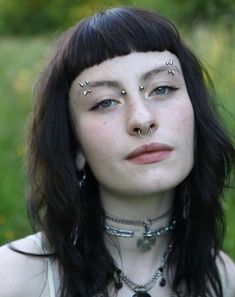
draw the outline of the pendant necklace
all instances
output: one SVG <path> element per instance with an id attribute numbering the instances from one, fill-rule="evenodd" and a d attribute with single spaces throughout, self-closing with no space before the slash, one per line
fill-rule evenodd
<path id="1" fill-rule="evenodd" d="M 107 222 L 108 221 L 114 222 L 116 223 L 136 226 L 140 226 L 144 227 L 144 231 L 141 235 L 141 236 L 142 237 L 137 240 L 137 246 L 140 250 L 144 252 L 149 250 L 155 245 L 157 237 L 165 235 L 174 229 L 176 224 L 176 220 L 173 219 L 171 223 L 168 225 L 164 227 L 158 228 L 154 230 L 149 230 L 152 225 L 152 224 L 166 217 L 170 214 L 171 210 L 170 208 L 169 210 L 162 215 L 158 217 L 151 219 L 141 220 L 137 220 L 125 219 L 114 217 L 107 215 L 105 217 Z M 105 229 L 106 233 L 116 236 L 123 237 L 133 237 L 136 233 L 132 230 L 114 228 L 106 223 L 105 225 Z"/>
<path id="2" fill-rule="evenodd" d="M 164 254 L 162 258 L 161 265 L 156 271 L 150 280 L 143 284 L 138 284 L 130 280 L 123 272 L 119 270 L 120 272 L 120 279 L 135 293 L 131 296 L 134 297 L 150 297 L 152 296 L 148 293 L 153 287 L 160 278 L 161 278 L 161 282 L 160 280 L 159 284 L 163 288 L 166 284 L 167 262 L 168 257 L 170 253 L 172 250 L 172 244 L 169 244 L 168 249 Z"/>

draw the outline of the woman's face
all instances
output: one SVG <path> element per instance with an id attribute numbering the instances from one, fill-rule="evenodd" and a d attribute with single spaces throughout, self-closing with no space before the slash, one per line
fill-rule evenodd
<path id="1" fill-rule="evenodd" d="M 162 52 L 134 52 L 128 55 L 110 59 L 84 70 L 73 82 L 70 92 L 70 107 L 82 150 L 78 152 L 78 166 L 81 170 L 86 160 L 93 172 L 102 190 L 123 195 L 148 195 L 172 189 L 176 186 L 189 174 L 193 165 L 194 113 L 185 84 L 179 61 L 176 56 L 167 51 Z"/>

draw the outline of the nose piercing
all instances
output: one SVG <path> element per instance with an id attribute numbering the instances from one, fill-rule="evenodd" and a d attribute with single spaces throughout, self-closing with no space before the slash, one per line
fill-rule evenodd
<path id="1" fill-rule="evenodd" d="M 143 133 L 143 130 L 139 128 L 138 130 L 138 134 L 141 138 L 145 138 L 143 137 L 147 134 L 150 134 L 151 137 L 152 133 L 152 129 L 151 126 L 149 126 L 147 132 L 145 129 L 146 132 Z"/>

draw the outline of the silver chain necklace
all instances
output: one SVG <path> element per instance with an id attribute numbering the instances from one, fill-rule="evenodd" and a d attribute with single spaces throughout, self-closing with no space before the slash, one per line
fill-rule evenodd
<path id="1" fill-rule="evenodd" d="M 157 217 L 153 218 L 149 218 L 144 220 L 139 220 L 129 219 L 114 217 L 109 215 L 105 215 L 106 222 L 107 221 L 109 221 L 121 224 L 137 226 L 141 226 L 144 227 L 144 231 L 141 235 L 141 236 L 142 237 L 137 240 L 137 246 L 140 250 L 144 252 L 149 250 L 155 245 L 157 237 L 165 235 L 174 229 L 176 224 L 176 220 L 173 219 L 170 225 L 153 230 L 150 230 L 151 227 L 153 223 L 157 222 L 166 217 L 171 213 L 172 209 L 171 207 L 170 209 L 161 215 Z M 120 237 L 133 237 L 136 233 L 132 230 L 123 229 L 115 228 L 106 223 L 105 226 L 105 230 L 108 234 Z"/>
<path id="2" fill-rule="evenodd" d="M 167 234 L 175 228 L 176 224 L 176 220 L 174 218 L 171 223 L 168 225 L 164 227 L 158 228 L 154 230 L 150 230 L 146 231 L 146 230 L 141 234 L 141 238 L 137 238 L 137 246 L 140 250 L 144 252 L 150 250 L 152 247 L 156 242 L 156 238 Z M 105 230 L 108 234 L 119 237 L 133 237 L 136 233 L 132 230 L 122 229 L 118 229 L 113 227 L 106 224 L 105 225 Z"/>
<path id="3" fill-rule="evenodd" d="M 167 259 L 172 249 L 172 244 L 169 244 L 168 249 L 164 254 L 162 258 L 161 265 L 156 271 L 150 280 L 143 284 L 138 284 L 132 281 L 121 271 L 120 277 L 123 281 L 131 290 L 135 292 L 132 296 L 133 297 L 152 297 L 147 292 L 151 290 L 161 276 L 161 280 L 159 284 L 161 287 L 165 286 L 166 282 L 167 264 Z"/>
<path id="4" fill-rule="evenodd" d="M 170 213 L 172 209 L 171 207 L 170 209 L 163 214 L 157 217 L 150 219 L 152 218 L 149 218 L 145 220 L 141 220 L 125 219 L 121 218 L 113 217 L 109 215 L 105 215 L 106 220 L 111 220 L 109 221 L 115 222 L 121 224 L 131 225 L 136 226 L 143 226 L 146 230 L 146 227 L 148 231 L 149 229 L 153 223 L 157 222 L 162 219 L 168 216 Z"/>

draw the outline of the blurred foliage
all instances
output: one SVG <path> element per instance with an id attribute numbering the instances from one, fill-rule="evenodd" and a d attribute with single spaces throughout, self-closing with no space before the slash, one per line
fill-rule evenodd
<path id="1" fill-rule="evenodd" d="M 235 0 L 229 0 L 154 0 L 104 0 L 100 1 L 88 0 L 55 0 L 51 1 L 41 0 L 0 0 L 0 35 L 12 34 L 14 35 L 35 34 L 39 34 L 47 32 L 61 31 L 81 19 L 97 11 L 110 7 L 126 5 L 137 6 L 157 10 L 164 15 L 178 23 L 187 27 L 201 22 L 208 23 L 220 22 L 231 28 L 235 15 Z"/>

